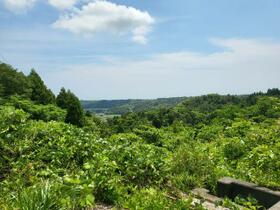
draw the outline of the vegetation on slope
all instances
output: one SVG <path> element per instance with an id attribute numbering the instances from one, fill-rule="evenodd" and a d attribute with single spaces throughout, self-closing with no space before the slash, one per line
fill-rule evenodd
<path id="1" fill-rule="evenodd" d="M 174 107 L 127 114 L 110 119 L 106 122 L 100 120 L 93 115 L 82 111 L 76 97 L 71 92 L 62 89 L 55 101 L 51 100 L 47 103 L 41 103 L 39 99 L 32 98 L 32 86 L 29 79 L 6 64 L 1 64 L 0 75 L 1 98 L 0 103 L 0 209 L 91 209 L 97 203 L 111 204 L 117 207 L 132 209 L 204 209 L 201 205 L 192 205 L 192 199 L 181 194 L 197 187 L 205 187 L 215 193 L 217 180 L 225 175 L 245 180 L 275 189 L 280 189 L 280 94 L 278 89 L 271 89 L 265 94 L 259 93 L 246 96 L 226 96 L 212 95 L 190 98 Z M 21 80 L 13 80 L 14 76 Z"/>

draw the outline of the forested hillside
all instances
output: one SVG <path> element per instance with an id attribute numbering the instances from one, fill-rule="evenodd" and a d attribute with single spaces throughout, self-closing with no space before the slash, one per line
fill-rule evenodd
<path id="1" fill-rule="evenodd" d="M 280 91 L 272 88 L 265 93 L 256 93 L 246 96 L 222 96 L 214 94 L 198 97 L 188 98 L 175 106 L 129 113 L 103 121 L 82 109 L 79 99 L 69 90 L 62 89 L 57 97 L 46 86 L 34 69 L 27 77 L 7 64 L 0 64 L 0 205 L 0 209 L 93 209 L 97 203 L 128 209 L 205 209 L 199 204 L 194 205 L 189 191 L 197 187 L 205 187 L 215 194 L 217 179 L 228 176 L 252 182 L 273 189 L 280 190 Z M 247 209 L 255 208 L 247 203 Z"/>
<path id="2" fill-rule="evenodd" d="M 171 98 L 147 99 L 139 99 L 117 100 L 108 100 L 92 101 L 88 101 L 82 100 L 81 103 L 84 109 L 98 114 L 116 115 L 120 115 L 125 114 L 131 112 L 136 112 L 145 111 L 153 109 L 166 108 L 170 108 L 185 100 L 187 98 L 185 97 L 173 97 L 175 98 Z"/>
<path id="3" fill-rule="evenodd" d="M 184 101 L 188 101 L 190 107 L 194 108 L 195 107 L 203 107 L 203 103 L 205 110 L 209 109 L 209 104 L 207 99 L 205 98 L 209 96 L 195 97 L 175 97 L 169 98 L 147 99 L 139 99 L 117 100 L 100 100 L 98 101 L 82 100 L 81 103 L 84 109 L 91 112 L 98 114 L 113 115 L 121 115 L 126 114 L 130 112 L 140 112 L 153 110 L 158 109 L 171 108 L 175 106 Z M 238 96 L 230 96 L 230 95 L 222 97 L 217 96 L 221 101 L 229 99 L 237 101 L 237 104 L 239 99 L 246 98 L 253 98 L 254 95 L 265 96 L 263 95 L 272 96 L 279 96 L 278 89 L 271 89 L 266 93 L 259 92 L 253 94 L 253 96 L 246 95 Z M 220 102 L 218 101 L 213 101 L 214 105 Z M 212 97 L 215 97 L 215 94 L 212 94 Z"/>

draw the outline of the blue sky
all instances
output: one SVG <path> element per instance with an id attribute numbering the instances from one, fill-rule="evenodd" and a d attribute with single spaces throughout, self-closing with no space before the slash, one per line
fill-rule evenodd
<path id="1" fill-rule="evenodd" d="M 198 95 L 209 93 L 232 94 L 239 94 L 248 93 L 274 87 L 280 87 L 280 0 L 236 0 L 232 1 L 224 0 L 168 0 L 113 0 L 109 1 L 81 0 L 1 0 L 0 9 L 0 60 L 8 63 L 27 74 L 31 68 L 35 68 L 42 76 L 48 86 L 56 93 L 62 86 L 70 89 L 83 99 L 153 98 L 162 97 Z"/>

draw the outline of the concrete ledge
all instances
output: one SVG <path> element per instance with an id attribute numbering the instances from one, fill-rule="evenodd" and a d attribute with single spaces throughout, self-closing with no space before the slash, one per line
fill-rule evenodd
<path id="1" fill-rule="evenodd" d="M 267 210 L 268 209 L 270 208 L 274 210 L 276 209 L 280 209 L 279 207 L 280 203 L 278 203 L 280 200 L 280 192 L 278 191 L 273 191 L 267 188 L 257 186 L 257 185 L 228 177 L 224 177 L 218 181 L 217 190 L 218 196 L 221 197 L 227 197 L 231 199 L 233 199 L 237 196 L 246 197 L 251 196 L 258 200 L 260 204 L 264 206 Z"/>
<path id="2" fill-rule="evenodd" d="M 230 209 L 221 206 L 217 206 L 217 203 L 221 202 L 223 199 L 217 197 L 213 195 L 209 194 L 209 190 L 202 188 L 197 188 L 191 191 L 191 192 L 195 197 L 193 200 L 193 205 L 198 204 L 200 204 L 202 201 L 202 206 L 208 210 L 228 210 Z M 242 210 L 242 207 L 238 209 Z"/>
<path id="3" fill-rule="evenodd" d="M 280 201 L 274 205 L 273 206 L 268 209 L 270 210 L 279 210 L 280 208 Z"/>
<path id="4" fill-rule="evenodd" d="M 191 191 L 191 192 L 196 196 L 205 200 L 213 203 L 217 202 L 222 201 L 222 199 L 210 194 L 209 195 L 209 190 L 202 188 L 197 188 Z"/>

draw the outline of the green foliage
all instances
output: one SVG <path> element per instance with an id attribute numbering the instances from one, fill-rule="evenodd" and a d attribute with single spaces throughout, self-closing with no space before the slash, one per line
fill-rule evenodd
<path id="1" fill-rule="evenodd" d="M 0 96 L 3 96 L 4 94 L 4 85 L 0 83 Z"/>
<path id="2" fill-rule="evenodd" d="M 155 109 L 164 108 L 169 108 L 174 106 L 180 103 L 186 99 L 186 97 L 175 97 L 173 98 L 163 98 L 147 100 L 134 99 L 124 100 L 112 100 L 90 101 L 81 101 L 82 105 L 85 109 L 96 113 L 111 114 L 123 115 L 132 112 L 140 112 L 147 111 Z"/>
<path id="3" fill-rule="evenodd" d="M 217 94 L 208 94 L 210 95 L 205 95 L 200 97 L 196 97 L 190 98 L 183 102 L 183 106 L 187 107 L 193 110 L 195 110 L 201 112 L 209 112 L 207 113 L 214 111 L 219 108 L 220 108 L 225 105 L 229 105 L 240 104 L 242 100 L 240 97 L 230 96 L 232 95 L 221 96 Z"/>
<path id="4" fill-rule="evenodd" d="M 245 154 L 246 150 L 245 146 L 245 142 L 237 138 L 234 138 L 227 141 L 229 142 L 225 144 L 223 149 L 224 153 L 224 157 L 228 159 L 229 160 L 235 160 L 241 157 Z"/>
<path id="5" fill-rule="evenodd" d="M 246 198 L 243 198 L 239 196 L 238 196 L 233 199 L 235 200 L 231 200 L 228 198 L 226 198 L 222 201 L 216 204 L 227 208 L 231 210 L 240 210 L 241 208 L 245 210 L 253 210 L 266 209 L 261 205 L 260 205 L 256 199 L 250 196 Z"/>
<path id="6" fill-rule="evenodd" d="M 16 129 L 16 126 L 21 124 L 22 123 L 26 122 L 26 121 L 29 116 L 28 114 L 21 110 L 18 110 L 11 106 L 1 106 L 0 109 L 0 130 L 1 128 L 0 133 L 2 135 L 6 133 L 8 133 L 13 130 Z"/>
<path id="7" fill-rule="evenodd" d="M 160 132 L 159 129 L 154 128 L 149 126 L 141 126 L 141 127 L 134 129 L 133 132 L 142 138 L 149 144 L 153 144 L 157 146 L 162 146 L 162 137 Z"/>
<path id="8" fill-rule="evenodd" d="M 121 208 L 136 209 L 203 209 L 202 204 L 194 204 L 192 198 L 181 195 L 196 187 L 206 187 L 215 193 L 216 181 L 223 176 L 230 176 L 280 190 L 280 101 L 277 90 L 269 90 L 267 95 L 259 93 L 248 96 L 227 96 L 211 95 L 189 98 L 183 103 L 171 108 L 163 108 L 136 113 L 132 113 L 106 120 L 101 119 L 89 113 L 85 115 L 78 99 L 72 92 L 62 89 L 56 100 L 57 105 L 51 104 L 51 100 L 41 101 L 43 93 L 48 90 L 36 72 L 32 71 L 28 79 L 33 80 L 33 93 L 38 91 L 38 98 L 31 97 L 34 101 L 28 100 L 29 83 L 24 76 L 11 68 L 2 64 L 3 71 L 8 82 L 0 82 L 0 90 L 4 97 L 0 101 L 0 209 L 92 209 L 96 203 L 107 203 Z M 251 209 L 259 206 L 253 199 L 237 198 L 235 202 Z M 7 86 L 22 85 L 22 81 L 27 81 L 25 89 L 15 89 L 7 92 Z M 13 76 L 22 78 L 21 85 L 13 80 Z M 223 205 L 229 205 L 234 209 L 232 201 L 225 200 Z"/>
<path id="9" fill-rule="evenodd" d="M 209 142 L 214 141 L 222 135 L 223 131 L 223 126 L 217 125 L 213 125 L 205 126 L 205 125 L 201 127 L 198 134 L 197 133 L 197 138 L 201 140 L 199 141 L 205 142 Z"/>
<path id="10" fill-rule="evenodd" d="M 0 199 L 0 205 L 1 209 L 8 209 L 37 210 L 54 210 L 61 209 L 59 210 L 78 209 L 88 209 L 94 207 L 95 203 L 93 194 L 92 193 L 92 189 L 86 186 L 76 185 L 78 186 L 72 186 L 67 183 L 64 184 L 46 181 L 29 187 L 17 189 L 17 191 L 11 196 L 6 196 Z"/>
<path id="11" fill-rule="evenodd" d="M 17 70 L 6 64 L 2 63 L 0 63 L 0 96 L 4 97 L 8 97 L 12 95 L 20 95 L 26 97 L 30 97 L 31 93 L 31 89 L 29 80 L 28 79 L 22 72 L 18 72 Z"/>
<path id="12" fill-rule="evenodd" d="M 174 154 L 171 162 L 170 163 L 170 172 L 171 170 L 170 178 L 174 186 L 184 191 L 188 191 L 196 187 L 202 187 L 207 186 L 213 190 L 215 186 L 217 178 L 215 174 L 215 166 L 213 162 L 208 155 L 206 150 L 205 152 L 203 146 L 197 142 L 190 145 L 186 144 L 181 145 Z"/>
<path id="13" fill-rule="evenodd" d="M 77 98 L 73 98 L 73 101 L 69 104 L 67 109 L 67 113 L 66 117 L 65 122 L 70 123 L 77 126 L 82 127 L 84 124 L 84 114 L 82 108 L 81 108 L 79 100 Z"/>
<path id="14" fill-rule="evenodd" d="M 8 105 L 16 107 L 17 109 L 21 109 L 30 114 L 30 118 L 35 120 L 52 121 L 50 120 L 59 121 L 64 121 L 66 117 L 66 111 L 52 104 L 45 105 L 35 104 L 31 101 L 26 99 L 20 99 L 19 97 L 13 96 L 7 100 L 5 104 Z"/>
<path id="15" fill-rule="evenodd" d="M 170 209 L 175 210 L 182 210 L 186 209 L 193 210 L 197 209 L 198 210 L 204 210 L 204 208 L 200 207 L 194 207 L 192 204 L 192 199 L 190 198 L 175 199 L 170 198 L 167 194 L 159 190 L 153 188 L 149 188 L 145 189 L 144 187 L 144 189 L 134 192 L 132 196 L 131 196 L 124 202 L 123 206 L 128 209 L 132 209 L 147 210 L 145 209 L 154 210 Z"/>
<path id="16" fill-rule="evenodd" d="M 61 88 L 60 92 L 57 96 L 56 100 L 56 104 L 61 108 L 63 109 L 67 109 L 69 100 L 68 95 L 65 89 L 66 88 Z"/>
<path id="17" fill-rule="evenodd" d="M 63 109 L 66 109 L 67 111 L 65 122 L 81 127 L 84 125 L 85 121 L 84 116 L 84 112 L 81 106 L 81 104 L 78 98 L 69 90 L 66 92 L 64 88 L 62 88 L 58 96 L 57 97 L 57 105 Z"/>
<path id="18" fill-rule="evenodd" d="M 138 186 L 143 186 L 162 183 L 164 180 L 165 173 L 164 168 L 166 155 L 166 151 L 163 149 L 150 144 L 145 144 L 139 137 L 132 134 L 124 134 L 120 135 L 111 136 L 110 141 L 116 143 L 110 150 L 110 155 L 117 164 L 118 166 L 117 170 L 120 175 L 124 176 L 126 182 L 134 184 Z"/>
<path id="19" fill-rule="evenodd" d="M 271 88 L 273 89 L 268 89 L 267 93 L 265 93 L 269 96 L 280 97 L 280 90 L 277 88 Z"/>
<path id="20" fill-rule="evenodd" d="M 7 137 L 5 138 L 10 138 L 10 133 L 13 132 L 18 129 L 21 125 L 21 124 L 25 123 L 29 115 L 25 113 L 21 110 L 17 110 L 13 107 L 0 107 L 0 149 L 1 153 L 0 160 L 0 181 L 4 179 L 5 179 L 5 177 L 9 175 L 14 154 L 13 146 L 12 142 L 8 142 L 6 143 L 2 138 Z"/>
<path id="21" fill-rule="evenodd" d="M 27 188 L 24 189 L 16 195 L 16 198 L 12 200 L 13 204 L 13 208 L 18 208 L 22 210 L 52 210 L 58 209 L 58 203 L 57 198 L 53 192 L 50 192 L 53 190 L 49 184 L 49 183 L 44 184 L 46 185 L 40 186 L 34 186 Z"/>
<path id="22" fill-rule="evenodd" d="M 51 104 L 55 103 L 55 96 L 51 91 L 51 90 L 47 88 L 43 81 L 33 68 L 28 76 L 28 78 L 30 82 L 32 91 L 31 96 L 31 100 L 32 100 L 40 104 Z"/>
<path id="23" fill-rule="evenodd" d="M 246 198 L 244 198 L 237 196 L 234 200 L 234 202 L 240 205 L 245 207 L 245 209 L 255 210 L 264 209 L 264 207 L 258 203 L 258 202 L 255 198 L 250 196 Z"/>
<path id="24" fill-rule="evenodd" d="M 249 109 L 248 116 L 253 118 L 255 120 L 253 121 L 260 122 L 265 120 L 268 118 L 275 118 L 280 117 L 279 99 L 278 98 L 268 97 L 260 97 L 255 105 L 248 108 Z"/>

